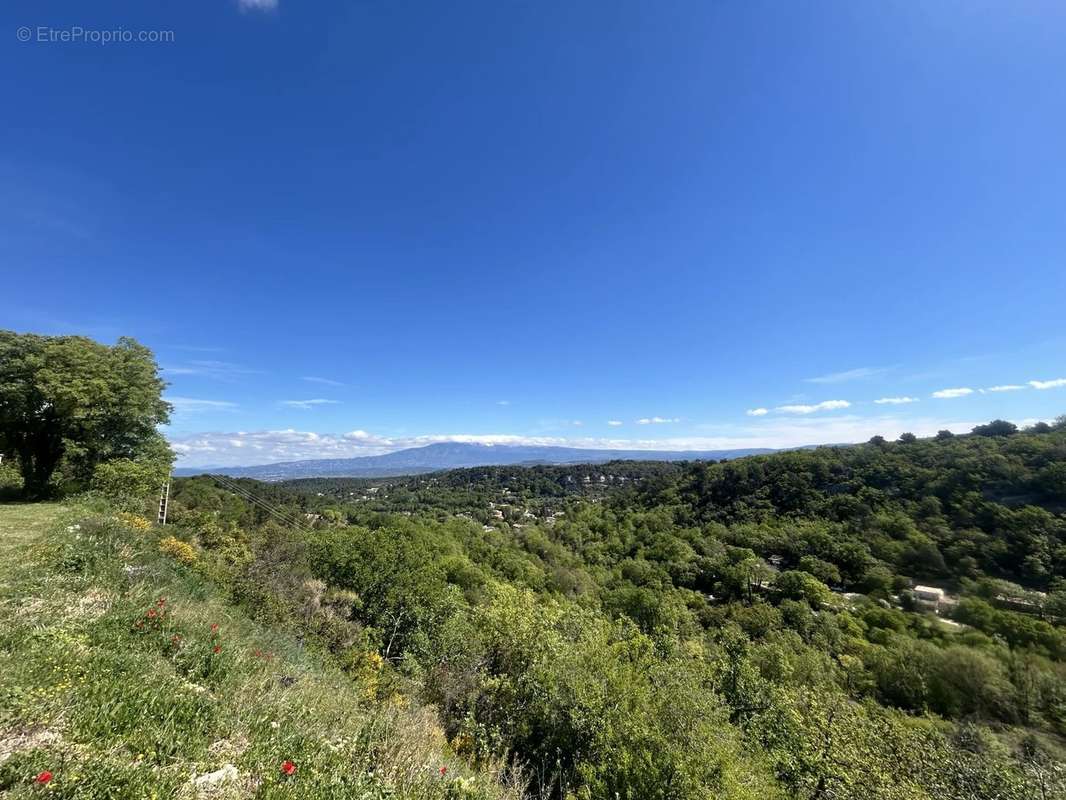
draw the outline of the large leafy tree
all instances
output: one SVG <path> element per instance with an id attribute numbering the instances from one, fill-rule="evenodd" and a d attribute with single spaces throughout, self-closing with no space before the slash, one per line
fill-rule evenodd
<path id="1" fill-rule="evenodd" d="M 156 427 L 168 421 L 170 406 L 160 397 L 164 386 L 152 352 L 131 338 L 123 338 L 110 347 L 80 336 L 53 337 L 0 331 L 0 449 L 17 455 L 27 497 L 43 496 L 57 467 L 62 462 L 72 478 L 87 481 L 97 465 L 113 459 L 155 457 L 165 448 Z"/>

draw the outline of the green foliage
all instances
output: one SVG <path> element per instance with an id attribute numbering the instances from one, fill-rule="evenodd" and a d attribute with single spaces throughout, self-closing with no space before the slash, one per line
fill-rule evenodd
<path id="1" fill-rule="evenodd" d="M 218 594 L 217 588 L 190 569 L 159 555 L 152 535 L 132 530 L 110 514 L 39 504 L 0 507 L 0 604 L 13 613 L 0 631 L 0 795 L 13 798 L 54 797 L 85 800 L 214 796 L 326 800 L 403 797 L 412 800 L 518 800 L 521 789 L 507 786 L 492 767 L 472 770 L 454 756 L 429 712 L 398 695 L 382 705 L 370 701 L 362 688 L 287 632 L 258 625 Z M 228 767 L 234 778 L 212 791 L 195 782 Z M 294 764 L 291 776 L 281 770 L 286 760 Z"/>
<path id="2" fill-rule="evenodd" d="M 170 460 L 164 458 L 135 460 L 127 458 L 120 458 L 97 464 L 93 471 L 91 487 L 116 503 L 132 510 L 146 506 L 148 500 L 157 498 L 163 484 L 169 479 L 170 469 Z"/>
<path id="3" fill-rule="evenodd" d="M 165 449 L 155 427 L 168 421 L 169 407 L 160 397 L 164 385 L 150 350 L 126 337 L 110 348 L 82 337 L 49 337 L 0 331 L 0 450 L 17 455 L 27 496 L 42 496 L 61 461 L 66 478 L 86 486 L 98 464 L 115 458 L 135 458 L 146 453 L 156 456 Z"/>
<path id="4" fill-rule="evenodd" d="M 244 487 L 313 529 L 281 528 L 262 511 L 200 478 L 175 483 L 173 518 L 198 555 L 193 569 L 223 584 L 248 615 L 295 633 L 362 685 L 367 700 L 412 693 L 433 706 L 452 745 L 475 765 L 511 760 L 529 771 L 534 796 L 551 800 L 743 797 L 936 799 L 1051 797 L 1062 788 L 1066 712 L 1066 652 L 1060 618 L 1066 533 L 1056 468 L 1066 462 L 1066 428 L 1012 432 L 996 427 L 973 435 L 797 451 L 716 464 L 627 465 L 613 465 L 480 469 L 375 481 L 303 481 L 281 486 L 244 482 Z M 914 583 L 930 583 L 948 592 L 939 614 L 908 600 Z"/>

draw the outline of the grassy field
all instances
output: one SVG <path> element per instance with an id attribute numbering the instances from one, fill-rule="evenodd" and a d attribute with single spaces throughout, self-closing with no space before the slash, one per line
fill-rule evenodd
<path id="1" fill-rule="evenodd" d="M 6 797 L 121 798 L 499 798 L 517 796 L 488 774 L 471 772 L 453 757 L 431 713 L 397 694 L 384 703 L 372 699 L 372 672 L 361 684 L 325 664 L 283 633 L 258 626 L 228 603 L 195 570 L 160 552 L 161 530 L 142 521 L 79 505 L 0 505 L 0 794 Z"/>

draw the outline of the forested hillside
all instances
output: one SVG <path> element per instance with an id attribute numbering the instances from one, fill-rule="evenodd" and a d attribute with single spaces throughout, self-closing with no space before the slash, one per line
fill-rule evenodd
<path id="1" fill-rule="evenodd" d="M 587 467 L 479 468 L 405 479 L 301 482 L 282 486 L 188 478 L 174 486 L 174 529 L 193 549 L 197 566 L 258 617 L 298 629 L 359 681 L 369 660 L 381 658 L 375 692 L 410 691 L 435 708 L 454 748 L 474 765 L 507 759 L 526 768 L 533 796 L 611 798 L 801 797 L 806 798 L 1054 798 L 1066 790 L 1063 761 L 1066 738 L 1066 423 L 1019 432 L 1005 422 L 981 426 L 972 434 L 790 452 L 720 463 L 619 463 Z"/>

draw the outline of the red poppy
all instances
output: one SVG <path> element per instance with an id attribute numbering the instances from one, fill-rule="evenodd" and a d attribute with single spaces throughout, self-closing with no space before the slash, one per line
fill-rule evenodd
<path id="1" fill-rule="evenodd" d="M 154 608 L 150 608 L 147 613 L 148 618 L 152 618 L 156 617 L 156 611 Z"/>
<path id="2" fill-rule="evenodd" d="M 447 771 L 448 771 L 446 766 L 441 766 L 439 770 L 440 774 L 442 777 L 446 775 Z"/>
<path id="3" fill-rule="evenodd" d="M 217 633 L 219 629 L 219 625 L 216 623 L 212 623 L 210 627 L 211 632 L 213 633 Z"/>
<path id="4" fill-rule="evenodd" d="M 47 770 L 46 770 L 38 774 L 36 778 L 36 783 L 41 784 L 46 784 L 50 782 L 53 777 L 53 773 Z"/>
<path id="5" fill-rule="evenodd" d="M 157 601 L 156 605 L 161 606 L 165 605 L 166 601 L 166 597 L 160 597 Z"/>
<path id="6" fill-rule="evenodd" d="M 222 649 L 220 645 L 215 645 L 212 651 L 216 654 L 220 653 Z"/>
<path id="7" fill-rule="evenodd" d="M 290 760 L 285 760 L 281 766 L 281 770 L 284 775 L 291 776 L 296 770 L 296 765 Z"/>

